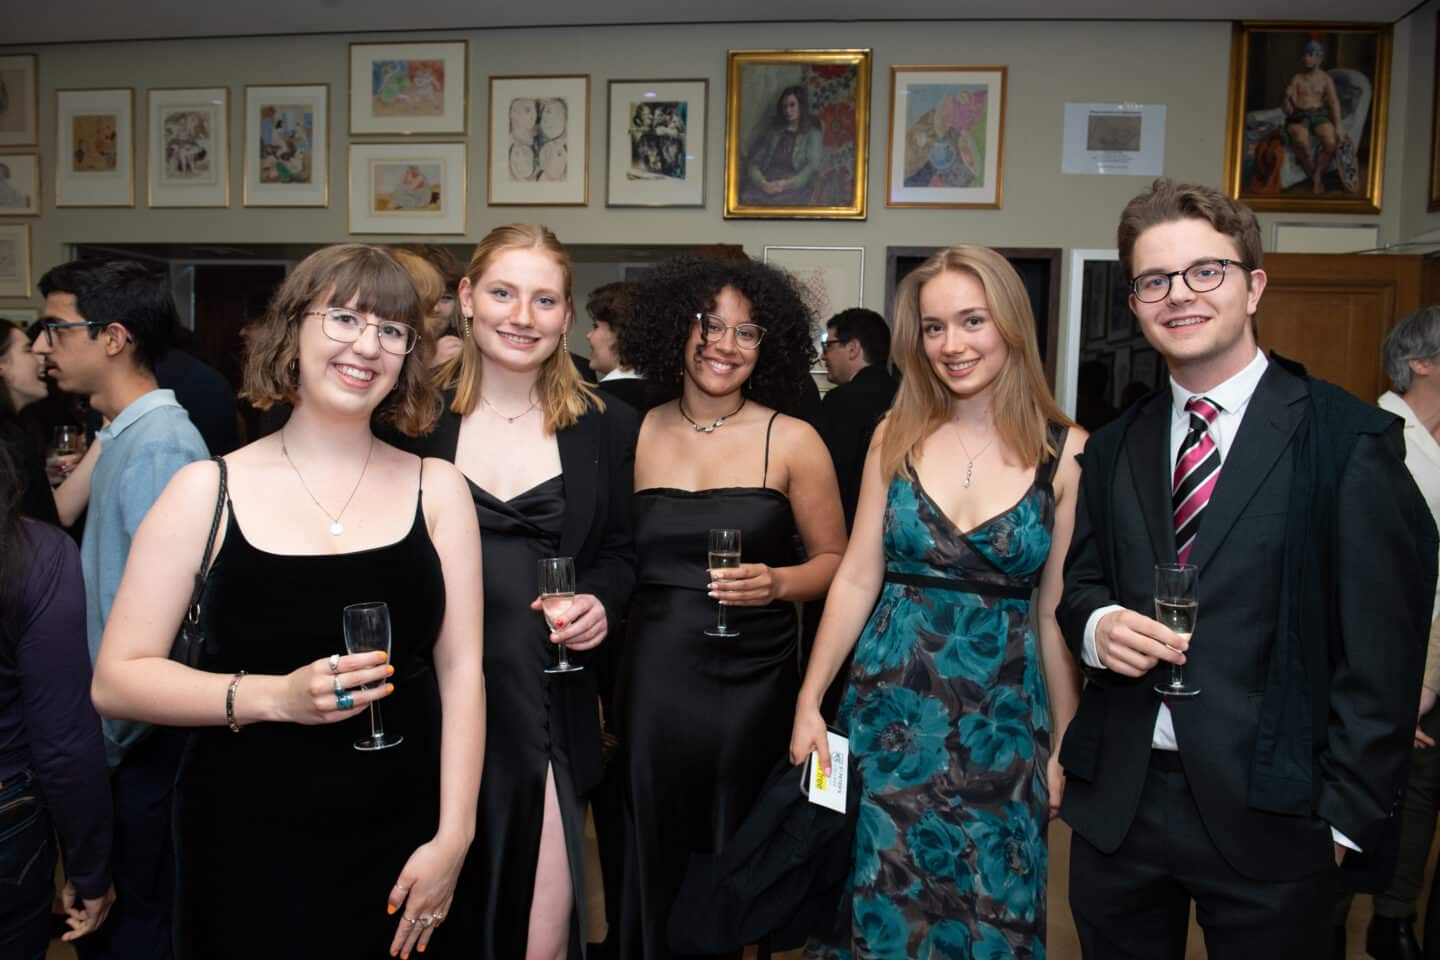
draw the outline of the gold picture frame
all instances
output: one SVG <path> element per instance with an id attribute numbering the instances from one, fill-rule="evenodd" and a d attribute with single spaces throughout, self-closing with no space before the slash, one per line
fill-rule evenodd
<path id="1" fill-rule="evenodd" d="M 133 208 L 135 204 L 135 165 L 136 161 L 134 88 L 62 88 L 55 91 L 56 106 L 55 123 L 56 148 L 55 207 L 116 207 Z"/>
<path id="2" fill-rule="evenodd" d="M 725 153 L 725 218 L 806 219 L 866 219 L 872 50 L 868 49 L 735 50 L 728 52 Z"/>
<path id="3" fill-rule="evenodd" d="M 1233 30 L 1226 151 L 1225 188 L 1229 195 L 1260 211 L 1376 214 L 1380 211 L 1387 130 L 1392 29 L 1389 24 L 1325 22 L 1249 21 L 1236 24 Z M 1339 131 L 1332 117 L 1339 113 Z"/>
<path id="4" fill-rule="evenodd" d="M 421 136 L 465 135 L 468 130 L 468 39 L 412 41 L 397 43 L 350 42 L 349 48 L 349 131 L 350 135 Z"/>
<path id="5" fill-rule="evenodd" d="M 349 190 L 347 232 L 351 234 L 380 235 L 422 234 L 427 235 L 464 235 L 467 205 L 467 144 L 460 142 L 405 142 L 350 142 L 347 161 Z"/>
<path id="6" fill-rule="evenodd" d="M 39 147 L 38 112 L 39 101 L 37 77 L 38 73 L 38 57 L 34 54 L 0 55 L 0 82 L 7 90 L 6 104 L 0 108 L 0 147 Z"/>
<path id="7" fill-rule="evenodd" d="M 0 224 L 0 298 L 28 299 L 32 295 L 31 270 L 30 223 L 17 223 L 13 224 Z"/>
<path id="8" fill-rule="evenodd" d="M 240 127 L 243 132 L 242 204 L 246 207 L 299 207 L 324 208 L 329 206 L 329 173 L 331 138 L 328 83 L 303 83 L 299 84 L 245 84 L 243 99 L 244 117 Z M 287 116 L 291 127 L 304 134 L 282 148 L 276 142 L 277 119 L 282 125 Z M 291 166 L 303 171 L 303 176 L 289 173 Z M 305 157 L 303 164 L 295 161 L 300 155 Z M 286 171 L 280 172 L 277 164 L 285 165 Z"/>
<path id="9" fill-rule="evenodd" d="M 147 89 L 147 205 L 153 208 L 228 208 L 230 204 L 230 102 L 228 86 L 207 87 L 160 87 Z"/>

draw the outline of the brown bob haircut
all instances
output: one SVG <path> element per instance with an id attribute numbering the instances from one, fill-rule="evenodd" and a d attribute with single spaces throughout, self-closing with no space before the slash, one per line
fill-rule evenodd
<path id="1" fill-rule="evenodd" d="M 1167 178 L 1159 178 L 1154 181 L 1149 190 L 1131 199 L 1122 212 L 1117 232 L 1117 244 L 1120 262 L 1126 278 L 1133 281 L 1133 252 L 1136 241 L 1145 230 L 1164 223 L 1188 219 L 1198 219 L 1209 223 L 1213 229 L 1233 240 L 1246 267 L 1253 270 L 1262 267 L 1263 252 L 1260 229 L 1254 213 L 1249 207 L 1211 187 L 1191 184 L 1177 184 Z M 1245 278 L 1248 286 L 1250 277 L 1247 271 Z"/>
<path id="2" fill-rule="evenodd" d="M 425 434 L 432 428 L 439 414 L 439 402 L 428 372 L 435 348 L 411 276 L 392 254 L 380 247 L 362 244 L 341 244 L 317 250 L 300 263 L 275 294 L 263 318 L 249 328 L 242 397 L 263 411 L 281 402 L 298 403 L 297 384 L 291 365 L 298 360 L 299 329 L 312 305 L 350 305 L 360 311 L 411 325 L 420 333 L 415 348 L 405 357 L 396 386 L 381 402 L 374 415 L 410 437 Z"/>

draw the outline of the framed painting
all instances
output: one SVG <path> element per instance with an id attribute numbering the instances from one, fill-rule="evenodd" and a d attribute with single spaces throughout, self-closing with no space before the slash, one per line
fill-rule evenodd
<path id="1" fill-rule="evenodd" d="M 40 214 L 39 201 L 41 189 L 39 154 L 0 154 L 0 216 L 32 216 Z"/>
<path id="2" fill-rule="evenodd" d="M 1440 209 L 1440 13 L 1436 13 L 1436 35 L 1434 77 L 1432 81 L 1432 130 L 1430 164 L 1430 184 L 1428 210 L 1433 211 Z"/>
<path id="3" fill-rule="evenodd" d="M 974 208 L 1000 208 L 1001 202 L 1006 66 L 895 66 L 891 68 L 890 121 L 887 143 L 887 207 Z"/>
<path id="4" fill-rule="evenodd" d="M 245 206 L 328 207 L 328 159 L 329 137 L 328 110 L 328 84 L 306 85 L 249 85 L 245 86 L 244 159 L 244 179 L 243 202 Z"/>
<path id="5" fill-rule="evenodd" d="M 729 51 L 728 62 L 724 217 L 730 218 L 866 219 L 871 50 L 863 49 L 838 50 L 791 50 Z"/>
<path id="6" fill-rule="evenodd" d="M 62 89 L 56 91 L 56 168 L 56 207 L 134 207 L 134 91 L 130 88 L 112 89 Z"/>
<path id="7" fill-rule="evenodd" d="M 607 206 L 704 206 L 708 81 L 699 80 L 608 81 L 607 161 Z"/>
<path id="8" fill-rule="evenodd" d="M 38 146 L 38 108 L 37 57 L 32 54 L 0 56 L 0 146 Z"/>
<path id="9" fill-rule="evenodd" d="M 813 324 L 811 333 L 817 359 L 810 372 L 822 394 L 833 388 L 823 363 L 819 358 L 824 354 L 822 339 L 828 319 L 845 309 L 863 306 L 865 249 L 859 246 L 849 247 L 766 245 L 763 251 L 764 262 L 783 269 L 799 282 L 811 312 Z"/>
<path id="10" fill-rule="evenodd" d="M 560 76 L 493 76 L 489 85 L 490 155 L 487 202 L 493 206 L 585 206 L 588 202 L 589 75 Z"/>
<path id="11" fill-rule="evenodd" d="M 29 224 L 0 224 L 0 298 L 29 298 L 31 294 L 31 284 L 30 243 Z"/>
<path id="12" fill-rule="evenodd" d="M 228 207 L 230 201 L 228 128 L 229 124 L 228 87 L 153 89 L 148 91 L 148 202 L 150 207 Z"/>
<path id="13" fill-rule="evenodd" d="M 467 84 L 468 40 L 451 41 L 423 41 L 403 43 L 350 43 L 349 130 L 352 135 L 426 135 L 465 134 L 467 127 Z"/>
<path id="14" fill-rule="evenodd" d="M 1235 25 L 1232 46 L 1225 180 L 1226 192 L 1259 211 L 1374 213 L 1380 210 L 1386 136 L 1392 30 L 1389 24 L 1336 23 L 1244 22 Z"/>
<path id="15" fill-rule="evenodd" d="M 405 143 L 351 143 L 349 147 L 349 232 L 363 234 L 463 234 L 465 230 L 466 196 L 466 145 L 462 143 Z"/>

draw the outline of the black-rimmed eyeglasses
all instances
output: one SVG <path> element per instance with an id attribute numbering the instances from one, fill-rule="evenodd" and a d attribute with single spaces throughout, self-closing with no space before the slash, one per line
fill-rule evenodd
<path id="1" fill-rule="evenodd" d="M 1147 303 L 1159 302 L 1167 297 L 1171 290 L 1174 277 L 1181 277 L 1190 290 L 1197 293 L 1209 292 L 1219 287 L 1224 281 L 1227 268 L 1232 265 L 1248 271 L 1248 266 L 1240 261 L 1227 259 L 1206 259 L 1195 262 L 1182 270 L 1167 272 L 1149 272 L 1138 275 L 1132 282 L 1131 289 L 1137 300 Z"/>
<path id="2" fill-rule="evenodd" d="M 374 326 L 377 330 L 379 344 L 382 349 L 394 355 L 406 355 L 412 351 L 418 340 L 418 333 L 414 327 L 401 322 L 385 320 L 371 321 L 353 311 L 342 308 L 328 307 L 323 310 L 311 311 L 305 315 L 322 317 L 322 331 L 332 340 L 343 343 L 353 343 L 359 340 L 367 327 Z"/>
<path id="3" fill-rule="evenodd" d="M 696 313 L 695 319 L 700 325 L 703 338 L 707 343 L 716 343 L 724 339 L 727 330 L 734 330 L 736 346 L 747 351 L 756 349 L 764 337 L 766 330 L 763 326 L 753 323 L 728 324 L 721 318 L 715 315 L 706 313 Z"/>
<path id="4" fill-rule="evenodd" d="M 50 320 L 43 320 L 41 324 L 41 331 L 48 347 L 54 348 L 54 331 L 75 328 L 102 328 L 108 325 L 98 321 L 84 321 L 70 322 Z"/>

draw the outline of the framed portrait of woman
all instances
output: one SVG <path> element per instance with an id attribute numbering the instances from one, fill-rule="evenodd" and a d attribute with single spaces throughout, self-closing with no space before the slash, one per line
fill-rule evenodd
<path id="1" fill-rule="evenodd" d="M 866 219 L 866 209 L 871 51 L 867 49 L 730 51 L 728 61 L 725 192 L 725 218 Z"/>

